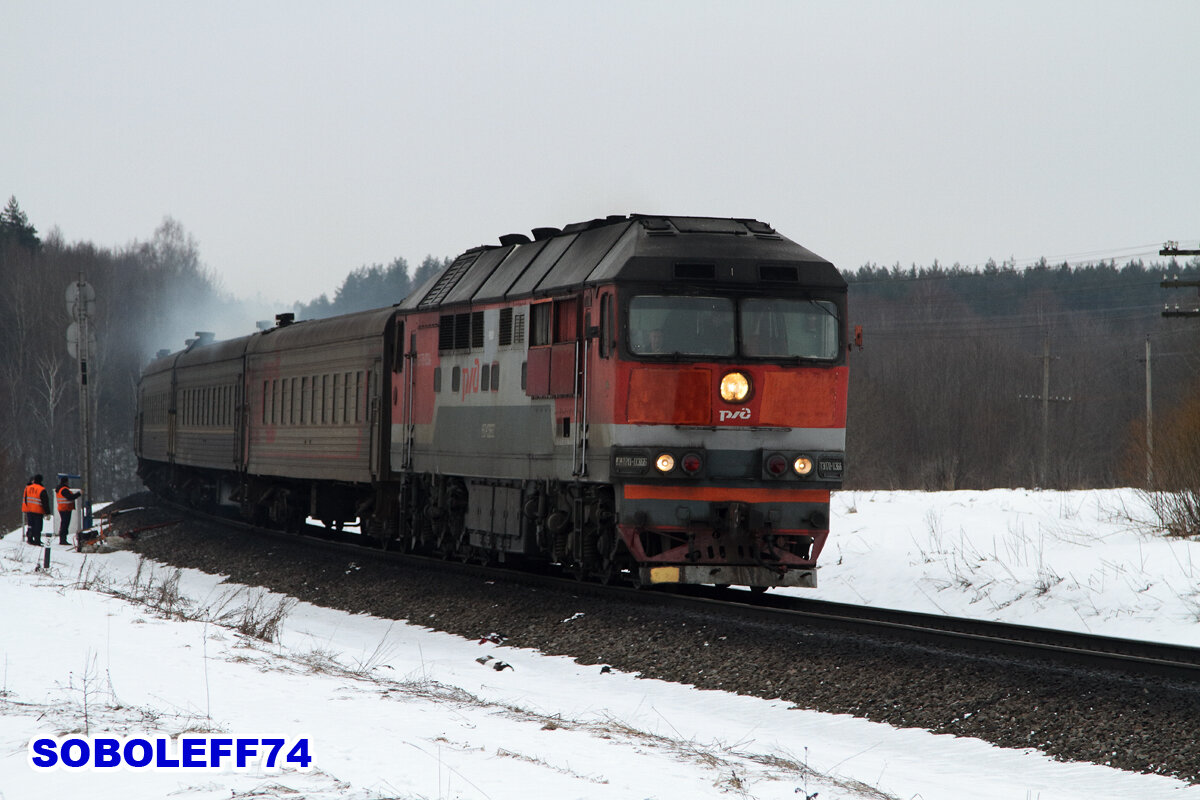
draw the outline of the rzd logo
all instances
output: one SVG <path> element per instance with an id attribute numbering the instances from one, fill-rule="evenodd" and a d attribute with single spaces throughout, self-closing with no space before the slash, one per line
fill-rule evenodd
<path id="1" fill-rule="evenodd" d="M 729 420 L 749 420 L 751 417 L 751 412 L 749 408 L 742 408 L 737 410 L 720 410 L 718 416 L 720 423 Z"/>

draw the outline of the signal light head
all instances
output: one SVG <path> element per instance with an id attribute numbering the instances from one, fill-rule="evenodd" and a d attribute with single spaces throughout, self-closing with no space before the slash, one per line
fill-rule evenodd
<path id="1" fill-rule="evenodd" d="M 792 466 L 795 472 L 801 476 L 805 476 L 811 473 L 813 468 L 813 462 L 808 456 L 799 456 L 794 461 Z"/>
<path id="2" fill-rule="evenodd" d="M 670 453 L 663 453 L 658 456 L 655 462 L 656 467 L 660 472 L 665 473 L 669 472 L 675 468 L 675 459 Z"/>
<path id="3" fill-rule="evenodd" d="M 684 472 L 690 475 L 696 474 L 702 468 L 702 460 L 699 454 L 690 452 L 683 455 L 680 462 L 680 466 Z"/>

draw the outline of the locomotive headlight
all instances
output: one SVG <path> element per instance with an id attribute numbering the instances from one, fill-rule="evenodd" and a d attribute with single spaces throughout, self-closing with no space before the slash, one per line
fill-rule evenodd
<path id="1" fill-rule="evenodd" d="M 750 393 L 751 386 L 749 377 L 740 372 L 734 371 L 726 374 L 722 377 L 720 387 L 720 394 L 723 400 L 732 403 L 740 403 L 747 399 Z"/>
<path id="2" fill-rule="evenodd" d="M 803 456 L 799 456 L 794 461 L 792 466 L 795 472 L 801 476 L 805 476 L 811 473 L 813 469 L 813 462 L 809 457 Z"/>
<path id="3" fill-rule="evenodd" d="M 670 453 L 663 453 L 658 456 L 655 462 L 657 469 L 661 472 L 666 473 L 671 471 L 675 465 L 675 459 Z"/>

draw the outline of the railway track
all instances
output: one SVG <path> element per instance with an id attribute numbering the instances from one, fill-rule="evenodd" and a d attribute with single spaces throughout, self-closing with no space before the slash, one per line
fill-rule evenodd
<path id="1" fill-rule="evenodd" d="M 1200 648 L 1086 634 L 1007 623 L 836 603 L 778 594 L 763 594 L 713 587 L 692 587 L 639 589 L 579 581 L 568 577 L 383 550 L 364 546 L 361 535 L 311 526 L 301 534 L 280 532 L 174 505 L 175 512 L 248 531 L 255 535 L 361 557 L 366 551 L 381 560 L 574 593 L 727 618 L 736 618 L 785 630 L 812 628 L 868 636 L 882 640 L 911 643 L 963 654 L 999 656 L 1027 662 L 1035 661 L 1065 669 L 1084 669 L 1192 682 L 1200 682 Z"/>

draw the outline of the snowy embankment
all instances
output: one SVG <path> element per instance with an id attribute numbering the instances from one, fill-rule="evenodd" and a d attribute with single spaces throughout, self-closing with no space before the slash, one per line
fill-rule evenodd
<path id="1" fill-rule="evenodd" d="M 833 601 L 994 620 L 1119 637 L 1200 646 L 1200 542 L 1163 536 L 1152 526 L 1153 514 L 1136 489 L 1093 491 L 990 490 L 929 493 L 911 492 L 841 492 L 834 495 L 831 513 L 833 534 L 821 558 L 818 589 L 805 595 Z"/>
<path id="2" fill-rule="evenodd" d="M 0 541 L 0 601 L 8 611 L 0 632 L 0 798 L 294 798 L 597 798 L 798 797 L 993 798 L 1007 800 L 1125 797 L 1200 798 L 1200 787 L 1086 764 L 1060 764 L 1032 751 L 1003 750 L 981 742 L 790 708 L 788 704 L 648 680 L 530 651 L 467 640 L 412 625 L 334 611 L 240 587 L 203 573 L 142 566 L 131 552 L 85 557 L 55 546 L 51 571 L 36 570 L 39 553 L 13 532 Z M 834 537 L 824 554 L 822 598 L 992 617 L 1134 635 L 1155 631 L 1172 641 L 1188 635 L 1190 543 L 1161 541 L 1139 531 L 1131 493 L 988 492 L 984 493 L 842 493 L 835 498 Z M 31 738 L 86 732 L 94 736 L 173 737 L 185 732 L 310 740 L 311 771 L 34 771 L 27 748 Z M 282 615 L 277 641 L 270 643 L 238 631 L 267 628 L 275 611 Z"/>

